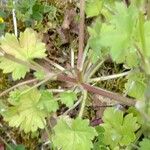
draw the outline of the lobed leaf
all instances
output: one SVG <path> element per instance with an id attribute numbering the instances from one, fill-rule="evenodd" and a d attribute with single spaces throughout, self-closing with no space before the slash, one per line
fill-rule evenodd
<path id="1" fill-rule="evenodd" d="M 34 59 L 37 58 L 43 58 L 46 56 L 45 51 L 46 51 L 45 46 L 45 44 L 41 42 L 40 37 L 39 39 L 38 34 L 32 29 L 28 28 L 22 33 L 20 33 L 20 36 L 18 40 L 14 34 L 6 33 L 5 37 L 0 39 L 0 49 L 1 47 L 4 51 L 4 52 L 13 56 L 24 61 L 29 62 Z M 12 73 L 12 76 L 14 80 L 21 79 L 19 78 L 24 78 L 27 72 L 29 72 L 30 68 L 14 62 L 5 58 L 1 58 L 0 61 L 0 69 L 2 69 L 4 73 Z"/>
<path id="2" fill-rule="evenodd" d="M 107 108 L 104 113 L 103 118 L 104 123 L 101 126 L 105 129 L 104 136 L 104 140 L 105 144 L 110 146 L 112 149 L 119 145 L 123 146 L 127 146 L 133 142 L 136 138 L 135 131 L 137 131 L 138 130 L 140 126 L 137 122 L 137 117 L 134 117 L 132 113 L 127 115 L 124 118 L 124 113 L 121 111 L 114 108 Z"/>
<path id="3" fill-rule="evenodd" d="M 58 109 L 58 105 L 56 101 L 54 99 L 52 95 L 52 94 L 47 91 L 38 91 L 37 89 L 33 89 L 29 90 L 31 88 L 29 87 L 24 87 L 22 88 L 14 91 L 10 93 L 10 98 L 9 96 L 8 102 L 13 106 L 9 106 L 3 113 L 4 120 L 9 122 L 9 125 L 12 127 L 20 127 L 20 129 L 25 131 L 25 133 L 38 131 L 37 130 L 38 128 L 43 129 L 46 123 L 46 122 L 45 118 L 47 117 L 49 113 L 54 112 Z M 29 92 L 23 92 L 27 90 Z"/>
<path id="4" fill-rule="evenodd" d="M 93 146 L 92 141 L 95 136 L 97 136 L 97 134 L 96 130 L 92 127 L 89 126 L 89 121 L 87 120 L 83 120 L 79 118 L 73 119 L 60 118 L 57 123 L 57 124 L 54 128 L 55 135 L 53 136 L 53 140 L 54 146 L 58 147 L 56 148 L 60 148 L 63 150 L 80 150 L 78 149 L 86 150 L 90 150 Z"/>
<path id="5" fill-rule="evenodd" d="M 69 107 L 73 106 L 74 102 L 77 98 L 77 97 L 75 92 L 67 91 L 60 94 L 60 99 L 62 103 L 63 103 L 68 107 Z"/>

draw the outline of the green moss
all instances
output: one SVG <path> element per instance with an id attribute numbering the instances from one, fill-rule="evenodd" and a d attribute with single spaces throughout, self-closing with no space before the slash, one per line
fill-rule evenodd
<path id="1" fill-rule="evenodd" d="M 123 77 L 119 78 L 98 82 L 96 85 L 104 89 L 106 89 L 110 91 L 121 93 L 123 93 L 124 87 L 125 84 L 127 80 Z M 101 68 L 97 72 L 95 76 L 98 77 L 102 76 L 106 76 L 116 74 L 121 73 L 124 69 L 122 65 L 117 65 L 111 62 L 107 62 L 103 64 Z"/>
<path id="2" fill-rule="evenodd" d="M 3 74 L 1 70 L 0 73 L 0 92 L 5 90 L 10 87 L 10 84 L 8 80 L 8 75 Z"/>

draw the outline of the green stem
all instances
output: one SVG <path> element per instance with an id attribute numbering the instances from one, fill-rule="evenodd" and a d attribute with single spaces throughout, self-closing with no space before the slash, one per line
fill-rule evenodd
<path id="1" fill-rule="evenodd" d="M 83 97 L 80 111 L 79 113 L 79 117 L 82 118 L 84 111 L 84 110 L 86 103 L 87 95 L 87 91 L 85 90 L 83 90 Z"/>

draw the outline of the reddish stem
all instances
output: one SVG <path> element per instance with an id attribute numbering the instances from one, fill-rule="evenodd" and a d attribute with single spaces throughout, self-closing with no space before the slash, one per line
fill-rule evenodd
<path id="1" fill-rule="evenodd" d="M 84 28 L 85 24 L 84 26 L 85 22 L 85 15 L 84 11 L 85 5 L 85 0 L 80 0 L 80 18 L 79 33 L 79 45 L 78 56 L 77 65 L 77 69 L 81 71 L 82 67 L 81 69 L 83 56 L 84 42 Z"/>
<path id="2" fill-rule="evenodd" d="M 130 98 L 124 97 L 121 95 L 117 93 L 115 93 L 102 89 L 98 87 L 92 86 L 89 84 L 85 83 L 81 83 L 81 86 L 86 90 L 89 92 L 100 95 L 106 97 L 107 97 L 114 100 L 118 101 L 120 104 L 124 104 L 130 106 L 134 106 L 136 102 L 135 100 Z M 59 75 L 57 79 L 61 81 L 70 82 L 75 84 L 79 84 L 79 82 L 74 78 L 60 74 L 62 75 Z"/>

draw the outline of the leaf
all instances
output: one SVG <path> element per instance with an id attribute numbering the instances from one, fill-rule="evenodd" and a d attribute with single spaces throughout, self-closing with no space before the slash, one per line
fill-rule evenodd
<path id="1" fill-rule="evenodd" d="M 11 92 L 10 96 L 8 100 L 8 102 L 13 106 L 9 106 L 3 113 L 4 120 L 9 122 L 9 125 L 12 127 L 20 127 L 20 129 L 25 131 L 25 133 L 38 131 L 37 130 L 38 128 L 43 129 L 45 125 L 46 121 L 45 118 L 47 117 L 48 113 L 55 111 L 57 108 L 57 102 L 53 101 L 54 99 L 51 94 L 46 91 L 39 91 L 36 89 L 32 89 L 29 91 L 25 93 L 23 92 L 30 89 L 30 87 L 22 87 L 21 89 Z M 47 97 L 50 96 L 52 97 Z"/>
<path id="2" fill-rule="evenodd" d="M 106 29 L 105 28 L 107 27 L 102 28 L 101 41 L 101 42 L 105 48 L 106 47 L 110 48 L 110 54 L 113 60 L 117 62 L 117 63 L 121 63 L 128 60 L 130 65 L 132 64 L 130 61 L 132 59 L 127 57 L 131 57 L 131 53 L 134 57 L 138 57 L 136 53 L 135 49 L 133 49 L 134 45 L 134 39 L 133 37 L 135 32 L 136 24 L 138 17 L 138 12 L 136 8 L 132 5 L 131 4 L 128 8 L 124 3 L 117 3 L 116 2 L 115 7 L 116 14 L 112 16 L 111 21 L 110 19 L 110 24 L 107 24 L 107 26 L 109 26 L 113 27 L 111 30 L 105 31 Z M 138 63 L 134 61 L 133 65 Z"/>
<path id="3" fill-rule="evenodd" d="M 150 57 L 150 51 L 149 50 L 150 44 L 149 39 L 150 41 L 150 21 L 145 21 L 144 24 L 144 32 L 145 38 L 146 48 L 146 52 L 144 54 L 145 56 Z"/>
<path id="4" fill-rule="evenodd" d="M 38 107 L 42 110 L 46 109 L 47 112 L 56 112 L 56 111 L 59 107 L 58 108 L 58 104 L 56 100 L 53 96 L 52 93 L 48 92 L 49 91 L 42 90 L 41 93 L 41 97 L 38 104 Z"/>
<path id="5" fill-rule="evenodd" d="M 68 107 L 69 107 L 73 106 L 75 100 L 77 100 L 77 97 L 75 92 L 67 91 L 68 92 L 64 92 L 60 94 L 60 99 L 62 103 L 63 103 Z"/>
<path id="6" fill-rule="evenodd" d="M 36 71 L 34 74 L 35 77 L 39 80 L 43 80 L 45 77 L 45 73 L 42 71 Z"/>
<path id="7" fill-rule="evenodd" d="M 145 91 L 147 87 L 147 83 L 146 85 L 147 80 L 144 74 L 142 73 L 132 73 L 134 74 L 130 74 L 127 76 L 128 80 L 126 84 L 125 85 L 125 92 L 127 92 L 129 96 L 133 97 L 140 100 L 143 99 L 144 99 Z"/>
<path id="8" fill-rule="evenodd" d="M 46 51 L 45 46 L 45 44 L 41 42 L 41 40 L 38 36 L 36 32 L 32 29 L 31 28 L 27 28 L 24 32 L 25 33 L 20 33 L 20 39 L 19 37 L 20 44 L 22 48 L 22 50 L 23 56 L 27 59 L 42 58 L 44 58 L 46 56 L 45 51 Z"/>
<path id="9" fill-rule="evenodd" d="M 130 108 L 126 111 L 129 113 L 132 113 L 134 117 L 138 117 L 137 118 L 138 123 L 142 125 L 144 122 L 144 121 L 139 111 L 140 110 L 136 110 L 138 109 L 134 107 L 128 107 Z M 139 102 L 141 102 L 140 100 Z"/>
<path id="10" fill-rule="evenodd" d="M 4 112 L 7 108 L 7 107 L 3 102 L 1 98 L 0 101 L 0 114 Z"/>
<path id="11" fill-rule="evenodd" d="M 101 43 L 101 38 L 102 32 L 106 32 L 112 29 L 110 26 L 105 26 L 107 25 L 103 24 L 98 20 L 97 19 L 95 23 L 94 23 L 92 27 L 88 27 L 88 31 L 90 35 L 90 37 L 88 41 L 88 43 L 91 49 L 92 49 L 89 54 L 89 55 L 91 58 L 93 63 L 95 63 L 98 59 L 102 59 L 106 57 L 104 56 L 107 55 L 108 51 L 105 49 L 103 49 L 103 43 Z M 105 28 L 105 30 L 103 29 L 101 28 Z"/>
<path id="12" fill-rule="evenodd" d="M 40 41 L 40 39 L 37 34 L 33 29 L 28 28 L 22 33 L 20 33 L 20 36 L 19 41 L 14 34 L 6 33 L 5 37 L 0 40 L 1 45 L 0 46 L 6 53 L 11 55 L 15 57 L 24 61 L 28 62 L 36 58 L 43 58 L 46 56 L 45 51 L 46 51 L 45 46 L 45 44 Z M 0 60 L 0 67 L 4 72 L 5 73 L 10 73 L 12 72 L 13 79 L 16 80 L 22 78 L 24 78 L 27 72 L 29 72 L 29 68 L 20 64 L 16 63 L 4 58 L 3 58 L 1 59 Z"/>
<path id="13" fill-rule="evenodd" d="M 107 150 L 107 148 L 105 144 L 104 143 L 104 133 L 105 131 L 103 127 L 102 126 L 98 126 L 95 128 L 98 134 L 97 139 L 98 140 L 94 143 L 94 147 L 93 150 Z"/>
<path id="14" fill-rule="evenodd" d="M 124 119 L 123 124 L 121 129 L 122 135 L 124 135 L 120 141 L 121 142 L 119 142 L 121 146 L 128 145 L 136 139 L 135 130 L 136 132 L 139 127 L 139 124 L 137 124 L 137 117 L 133 117 L 133 114 L 129 114 L 125 116 Z"/>
<path id="15" fill-rule="evenodd" d="M 139 143 L 140 147 L 139 150 L 149 150 L 150 148 L 150 139 L 145 138 Z"/>
<path id="16" fill-rule="evenodd" d="M 27 72 L 29 72 L 29 68 L 20 64 L 14 62 L 10 60 L 3 58 L 1 58 L 0 61 L 0 69 L 4 70 L 3 71 L 3 73 L 12 73 L 12 76 L 14 80 L 21 79 L 19 78 L 24 78 Z"/>
<path id="17" fill-rule="evenodd" d="M 17 18 L 23 21 L 23 22 L 28 21 L 31 19 L 31 15 L 33 14 L 33 10 L 32 10 L 34 5 L 37 3 L 37 0 L 31 0 L 33 1 L 29 0 L 19 0 L 16 4 Z"/>
<path id="18" fill-rule="evenodd" d="M 58 147 L 56 148 L 60 148 L 63 150 L 80 150 L 78 149 L 86 150 L 90 150 L 93 146 L 92 141 L 95 136 L 97 136 L 96 130 L 92 127 L 89 126 L 89 121 L 87 120 L 83 120 L 79 118 L 74 119 L 70 119 L 62 118 L 60 119 L 59 119 L 57 124 L 54 128 L 55 135 L 53 136 L 53 140 L 54 146 Z"/>
<path id="19" fill-rule="evenodd" d="M 25 150 L 24 144 L 23 146 L 22 144 L 16 145 L 10 144 L 8 145 L 12 148 L 7 147 L 6 150 L 13 150 L 11 149 L 16 150 Z"/>
<path id="20" fill-rule="evenodd" d="M 129 114 L 124 117 L 124 113 L 121 111 L 114 108 L 107 108 L 104 112 L 103 119 L 104 123 L 101 126 L 105 129 L 104 136 L 104 142 L 107 146 L 108 144 L 113 150 L 117 145 L 118 147 L 118 144 L 122 146 L 127 146 L 131 144 L 136 138 L 135 132 L 139 129 L 140 125 L 137 122 L 137 117 L 134 117 L 132 113 Z"/>
<path id="21" fill-rule="evenodd" d="M 99 15 L 102 8 L 103 1 L 101 0 L 88 0 L 86 3 L 86 4 L 85 10 L 87 17 L 91 17 L 98 16 Z"/>

